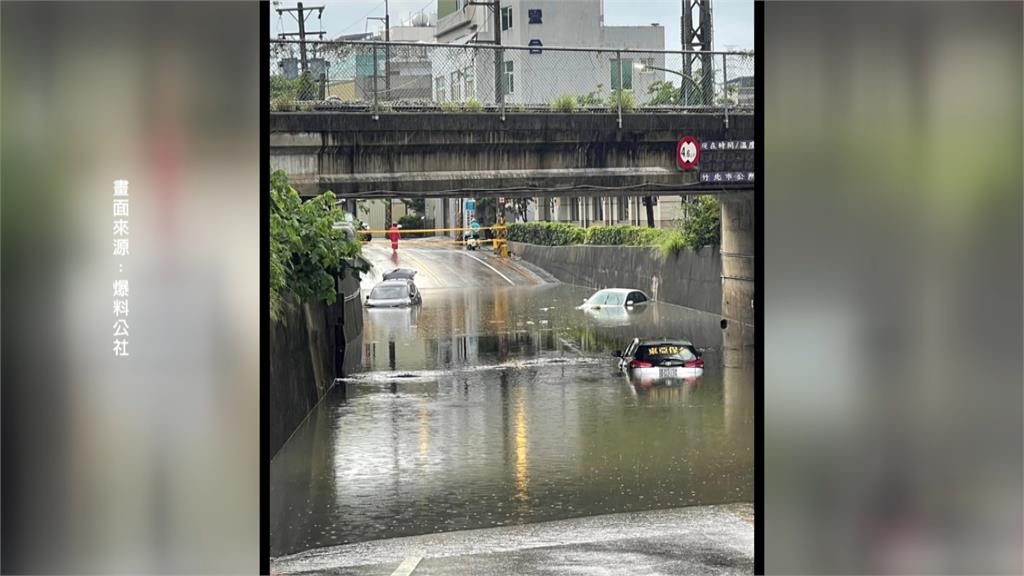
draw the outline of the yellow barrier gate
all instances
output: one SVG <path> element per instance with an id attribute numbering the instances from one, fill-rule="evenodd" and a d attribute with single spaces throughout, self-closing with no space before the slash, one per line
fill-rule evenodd
<path id="1" fill-rule="evenodd" d="M 401 244 L 414 246 L 448 244 L 464 246 L 467 241 L 458 239 L 444 240 L 411 239 L 407 235 L 418 234 L 433 234 L 447 232 L 480 232 L 486 230 L 494 230 L 496 237 L 492 239 L 477 239 L 478 245 L 492 244 L 496 255 L 507 258 L 508 254 L 506 235 L 507 227 L 500 225 L 495 226 L 481 226 L 475 229 L 467 227 L 449 228 L 414 229 L 399 229 L 399 240 Z M 385 240 L 389 240 L 390 229 L 383 230 L 361 230 L 357 233 L 362 237 L 367 234 L 376 235 Z"/>

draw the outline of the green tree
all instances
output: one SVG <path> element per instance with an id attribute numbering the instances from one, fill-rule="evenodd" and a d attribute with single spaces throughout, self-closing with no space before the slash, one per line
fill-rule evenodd
<path id="1" fill-rule="evenodd" d="M 713 195 L 698 196 L 697 201 L 692 206 L 687 217 L 682 221 L 680 229 L 685 245 L 695 248 L 710 245 L 716 245 L 720 243 L 720 223 L 721 207 L 719 202 Z"/>
<path id="2" fill-rule="evenodd" d="M 271 319 L 278 320 L 287 295 L 291 295 L 300 302 L 322 301 L 332 305 L 337 298 L 335 277 L 343 274 L 348 268 L 363 269 L 350 263 L 350 259 L 360 254 L 360 244 L 357 239 L 349 239 L 343 230 L 335 228 L 336 223 L 343 221 L 344 215 L 337 206 L 333 192 L 327 192 L 303 202 L 298 193 L 289 184 L 285 173 L 279 169 L 270 175 L 270 299 L 269 303 Z"/>
<path id="3" fill-rule="evenodd" d="M 474 200 L 475 204 L 475 218 L 481 225 L 490 226 L 496 222 L 497 214 L 497 203 L 495 197 L 479 198 Z"/>
<path id="4" fill-rule="evenodd" d="M 296 81 L 286 79 L 283 75 L 271 75 L 269 84 L 270 86 L 270 95 L 272 100 L 282 97 L 286 97 L 294 99 L 297 89 Z"/>
<path id="5" fill-rule="evenodd" d="M 403 198 L 401 200 L 406 207 L 408 211 L 421 215 L 425 214 L 425 199 L 421 197 L 410 199 Z"/>
<path id="6" fill-rule="evenodd" d="M 680 88 L 667 81 L 657 81 L 648 86 L 647 92 L 650 97 L 647 103 L 649 105 L 679 105 L 682 101 L 682 92 Z"/>

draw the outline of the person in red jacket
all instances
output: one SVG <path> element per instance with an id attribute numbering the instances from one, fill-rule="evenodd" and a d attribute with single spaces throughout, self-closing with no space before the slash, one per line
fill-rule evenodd
<path id="1" fill-rule="evenodd" d="M 391 227 L 388 235 L 391 241 L 391 245 L 393 252 L 397 252 L 398 248 L 399 234 L 399 229 L 398 225 L 393 223 Z"/>

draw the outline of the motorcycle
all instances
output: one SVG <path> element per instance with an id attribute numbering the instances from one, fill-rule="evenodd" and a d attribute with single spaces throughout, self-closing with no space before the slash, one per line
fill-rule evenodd
<path id="1" fill-rule="evenodd" d="M 467 250 L 477 250 L 479 246 L 479 239 L 477 234 L 473 234 L 468 236 L 465 244 Z"/>

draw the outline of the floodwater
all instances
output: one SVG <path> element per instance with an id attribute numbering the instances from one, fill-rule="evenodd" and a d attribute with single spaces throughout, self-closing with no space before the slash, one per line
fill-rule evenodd
<path id="1" fill-rule="evenodd" d="M 293 435 L 271 463 L 271 556 L 279 556 L 318 547 L 426 533 L 490 527 L 598 514 L 754 500 L 753 368 L 722 368 L 720 317 L 656 302 L 632 314 L 621 310 L 590 313 L 574 309 L 592 291 L 559 283 L 535 286 L 489 286 L 460 289 L 423 289 L 423 306 L 412 310 L 365 310 L 361 369 L 339 384 Z M 635 388 L 617 370 L 611 351 L 623 348 L 633 336 L 688 338 L 705 351 L 706 368 L 703 377 L 668 387 Z"/>

